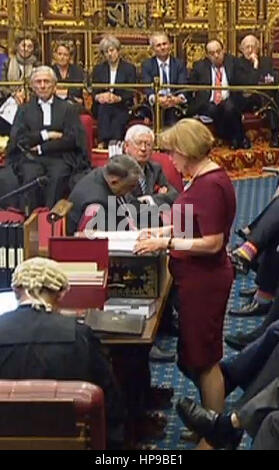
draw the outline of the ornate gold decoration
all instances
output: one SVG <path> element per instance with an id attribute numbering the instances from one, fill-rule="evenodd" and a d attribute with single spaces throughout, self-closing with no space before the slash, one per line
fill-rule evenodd
<path id="1" fill-rule="evenodd" d="M 177 17 L 177 0 L 165 0 L 164 4 L 164 16 L 168 19 L 176 19 Z"/>
<path id="2" fill-rule="evenodd" d="M 127 0 L 128 8 L 128 26 L 133 27 L 139 28 L 143 28 L 147 27 L 148 15 L 148 6 L 146 0 L 138 0 L 136 3 L 135 0 Z"/>
<path id="3" fill-rule="evenodd" d="M 206 18 L 208 14 L 208 1 L 204 0 L 189 0 L 188 3 L 186 11 L 187 17 L 192 18 L 197 18 L 195 17 L 202 18 Z"/>
<path id="4" fill-rule="evenodd" d="M 267 12 L 267 19 L 268 21 L 278 12 L 279 8 L 279 0 L 268 0 L 267 2 L 266 0 Z"/>
<path id="5" fill-rule="evenodd" d="M 24 2 L 21 0 L 14 0 L 13 5 L 13 20 L 14 24 L 16 27 L 23 26 L 25 16 L 24 7 Z"/>
<path id="6" fill-rule="evenodd" d="M 152 0 L 150 3 L 150 12 L 151 18 L 157 20 L 163 17 L 165 12 L 165 8 L 164 1 L 162 0 Z"/>
<path id="7" fill-rule="evenodd" d="M 134 45 L 132 46 L 123 46 L 122 49 L 122 55 L 123 59 L 134 64 L 138 69 L 140 69 L 142 62 L 152 56 L 152 52 L 149 46 L 142 46 Z"/>
<path id="8" fill-rule="evenodd" d="M 83 0 L 83 16 L 94 16 L 97 12 L 102 11 L 102 0 Z"/>
<path id="9" fill-rule="evenodd" d="M 141 65 L 143 61 L 152 56 L 152 52 L 149 46 L 139 45 L 134 45 L 128 46 L 122 45 L 121 51 L 121 55 L 123 59 L 134 64 L 140 72 Z M 93 44 L 92 47 L 92 65 L 93 67 L 97 64 L 104 59 L 100 55 L 97 45 Z"/>
<path id="10" fill-rule="evenodd" d="M 49 0 L 49 13 L 53 15 L 55 15 L 72 16 L 74 12 L 74 1 L 72 0 Z"/>
<path id="11" fill-rule="evenodd" d="M 239 0 L 238 3 L 238 20 L 241 21 L 248 21 L 246 20 L 253 21 L 257 22 L 257 9 L 258 5 L 257 4 L 257 0 Z"/>
<path id="12" fill-rule="evenodd" d="M 7 0 L 0 0 L 0 15 L 2 16 L 7 15 L 8 11 L 8 7 Z"/>
<path id="13" fill-rule="evenodd" d="M 216 23 L 215 25 L 216 29 L 215 36 L 217 36 L 223 43 L 226 47 L 227 41 L 227 36 L 226 32 L 227 26 L 227 21 L 228 13 L 227 9 L 228 7 L 227 3 L 222 0 L 220 1 L 216 1 L 215 9 L 216 15 Z"/>
<path id="14" fill-rule="evenodd" d="M 119 26 L 122 27 L 125 25 L 125 10 L 123 2 L 120 2 L 113 6 L 107 6 L 106 8 L 107 12 L 108 20 L 111 21 L 114 26 L 117 27 Z"/>
<path id="15" fill-rule="evenodd" d="M 186 44 L 185 53 L 185 60 L 187 60 L 187 66 L 188 68 L 192 68 L 194 62 L 204 58 L 205 56 L 205 45 L 200 43 L 195 43 L 189 42 Z"/>

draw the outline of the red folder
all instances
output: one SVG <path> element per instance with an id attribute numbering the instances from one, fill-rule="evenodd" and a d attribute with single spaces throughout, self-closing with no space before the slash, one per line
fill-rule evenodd
<path id="1" fill-rule="evenodd" d="M 96 262 L 99 270 L 105 270 L 104 282 L 102 286 L 98 285 L 86 285 L 72 286 L 60 303 L 62 308 L 71 309 L 96 308 L 103 308 L 104 303 L 107 298 L 107 278 L 109 258 L 108 249 L 108 239 L 98 239 L 90 240 L 86 238 L 66 237 L 51 237 L 49 240 L 49 257 L 57 261 L 65 262 L 69 261 L 73 262 L 77 261 L 84 262 Z"/>

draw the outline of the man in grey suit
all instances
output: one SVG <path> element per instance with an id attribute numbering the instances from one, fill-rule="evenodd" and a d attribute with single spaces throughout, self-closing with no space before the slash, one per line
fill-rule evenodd
<path id="1" fill-rule="evenodd" d="M 154 32 L 149 41 L 154 53 L 153 57 L 145 61 L 142 66 L 142 79 L 143 83 L 149 83 L 154 82 L 154 77 L 160 77 L 160 82 L 163 84 L 187 84 L 187 74 L 186 65 L 181 61 L 171 55 L 171 44 L 167 35 L 163 32 Z M 179 111 L 178 107 L 183 107 L 186 103 L 187 100 L 185 94 L 180 91 L 176 91 L 170 88 L 165 88 L 159 91 L 159 102 L 164 111 L 163 116 L 164 125 L 169 126 L 173 124 L 184 116 L 181 112 L 179 116 Z M 147 93 L 149 104 L 153 107 L 155 100 L 154 90 L 148 88 Z"/>

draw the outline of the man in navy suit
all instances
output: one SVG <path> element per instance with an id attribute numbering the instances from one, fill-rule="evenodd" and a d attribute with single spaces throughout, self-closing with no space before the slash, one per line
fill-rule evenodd
<path id="1" fill-rule="evenodd" d="M 143 83 L 149 83 L 154 82 L 154 77 L 160 77 L 160 82 L 163 84 L 186 84 L 187 80 L 187 73 L 186 66 L 178 59 L 171 55 L 171 44 L 167 35 L 163 32 L 154 32 L 149 41 L 154 53 L 153 57 L 145 61 L 142 66 L 142 77 Z M 185 94 L 179 91 L 171 90 L 171 88 L 164 88 L 159 93 L 159 101 L 160 105 L 164 110 L 163 117 L 164 125 L 169 126 L 173 124 L 183 117 L 183 113 L 179 113 L 178 107 L 183 107 L 186 103 L 187 100 Z M 155 100 L 154 90 L 148 88 L 147 92 L 149 104 L 153 107 Z"/>
<path id="2" fill-rule="evenodd" d="M 113 88 L 114 83 L 136 83 L 136 67 L 120 58 L 120 51 L 121 45 L 119 40 L 115 37 L 111 35 L 107 35 L 101 41 L 99 45 L 99 50 L 104 56 L 106 60 L 94 68 L 92 78 L 93 90 L 94 88 L 94 83 L 103 83 L 108 85 L 103 90 L 95 89 L 93 92 L 94 101 L 93 108 L 93 113 L 97 119 L 98 125 L 98 135 L 99 147 L 103 148 L 107 147 L 109 140 L 123 140 L 129 116 L 129 108 L 133 103 L 133 92 L 130 90 Z"/>
<path id="3" fill-rule="evenodd" d="M 244 133 L 241 120 L 241 113 L 237 110 L 232 97 L 228 90 L 203 90 L 195 93 L 194 99 L 191 103 L 189 110 L 189 115 L 204 115 L 212 118 L 215 125 L 218 136 L 230 141 L 234 149 L 241 148 L 249 148 L 250 144 Z M 195 85 L 226 86 L 234 84 L 235 62 L 235 58 L 231 55 L 225 53 L 223 45 L 219 40 L 215 39 L 208 42 L 206 46 L 206 51 L 207 55 L 205 59 L 195 62 L 190 77 L 190 83 Z"/>

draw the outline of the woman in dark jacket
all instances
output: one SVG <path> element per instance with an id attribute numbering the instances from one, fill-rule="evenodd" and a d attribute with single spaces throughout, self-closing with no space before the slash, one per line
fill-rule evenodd
<path id="1" fill-rule="evenodd" d="M 72 41 L 58 41 L 55 48 L 54 53 L 54 62 L 52 66 L 57 76 L 58 82 L 70 82 L 68 83 L 76 82 L 80 83 L 84 81 L 84 74 L 83 69 L 79 66 L 73 63 L 74 51 L 74 47 Z M 56 95 L 63 99 L 67 99 L 75 103 L 83 104 L 83 92 L 82 88 L 72 88 L 66 89 L 58 88 Z"/>

